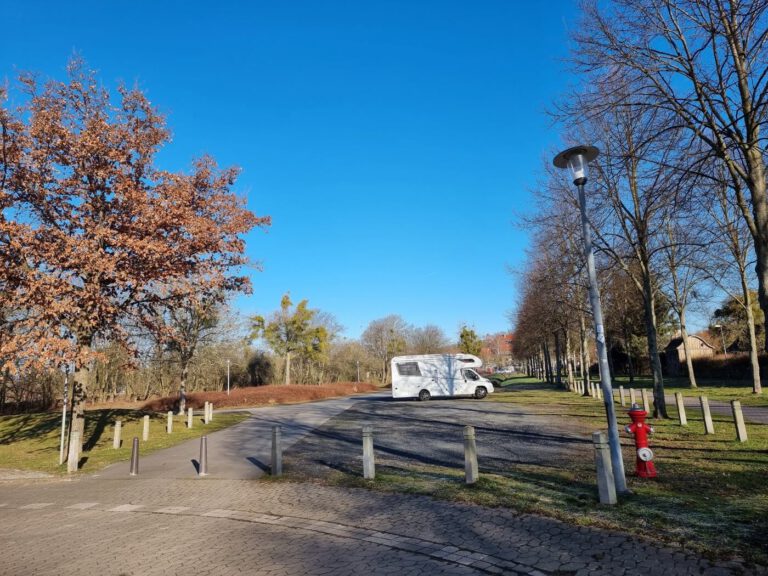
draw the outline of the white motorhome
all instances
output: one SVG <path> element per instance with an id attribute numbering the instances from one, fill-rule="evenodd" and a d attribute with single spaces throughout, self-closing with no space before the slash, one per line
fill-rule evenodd
<path id="1" fill-rule="evenodd" d="M 474 370 L 482 366 L 482 360 L 474 355 L 466 354 L 434 354 L 432 355 L 418 355 L 394 357 L 391 361 L 392 398 L 417 398 L 423 402 L 433 397 L 471 396 L 480 399 L 493 391 L 493 384 Z"/>

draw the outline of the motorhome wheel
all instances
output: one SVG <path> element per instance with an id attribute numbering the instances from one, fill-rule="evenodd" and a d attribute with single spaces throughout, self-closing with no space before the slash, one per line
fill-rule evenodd
<path id="1" fill-rule="evenodd" d="M 487 394 L 487 392 L 486 388 L 482 387 L 477 387 L 474 395 L 476 399 L 480 399 L 484 398 Z"/>
<path id="2" fill-rule="evenodd" d="M 430 393 L 428 390 L 424 389 L 419 392 L 419 396 L 418 397 L 420 401 L 428 401 L 431 397 Z"/>

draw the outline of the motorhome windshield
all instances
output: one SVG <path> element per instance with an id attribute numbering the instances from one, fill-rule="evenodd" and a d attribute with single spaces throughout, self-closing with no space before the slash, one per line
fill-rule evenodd
<path id="1" fill-rule="evenodd" d="M 479 375 L 472 370 L 470 369 L 464 369 L 463 372 L 464 377 L 469 380 L 478 380 L 480 379 Z"/>

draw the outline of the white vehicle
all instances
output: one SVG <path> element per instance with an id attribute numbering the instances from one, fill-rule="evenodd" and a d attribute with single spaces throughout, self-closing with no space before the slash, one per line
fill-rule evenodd
<path id="1" fill-rule="evenodd" d="M 474 369 L 482 366 L 482 359 L 468 354 L 436 354 L 432 355 L 395 356 L 391 361 L 392 398 L 417 398 L 423 402 L 433 397 L 472 396 L 479 399 L 494 391 L 493 384 L 488 380 L 480 376 Z"/>

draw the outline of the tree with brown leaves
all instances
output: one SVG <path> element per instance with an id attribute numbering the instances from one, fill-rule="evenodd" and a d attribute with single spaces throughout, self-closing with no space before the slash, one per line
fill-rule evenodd
<path id="1" fill-rule="evenodd" d="M 0 105 L 0 233 L 2 276 L 0 303 L 5 328 L 11 328 L 0 343 L 2 356 L 17 353 L 22 344 L 36 361 L 52 363 L 74 362 L 74 428 L 82 433 L 87 374 L 96 354 L 93 346 L 97 338 L 107 338 L 131 349 L 130 336 L 123 327 L 127 321 L 161 333 L 165 328 L 154 310 L 161 305 L 202 300 L 207 293 L 250 290 L 249 279 L 234 273 L 245 263 L 243 234 L 257 226 L 268 226 L 269 218 L 255 216 L 232 191 L 238 169 L 220 169 L 210 156 L 195 160 L 190 174 L 167 172 L 155 166 L 155 155 L 171 138 L 164 119 L 139 90 L 120 87 L 117 105 L 79 59 L 70 62 L 67 81 L 40 82 L 32 75 L 21 75 L 20 82 L 23 103 L 16 108 Z"/>

